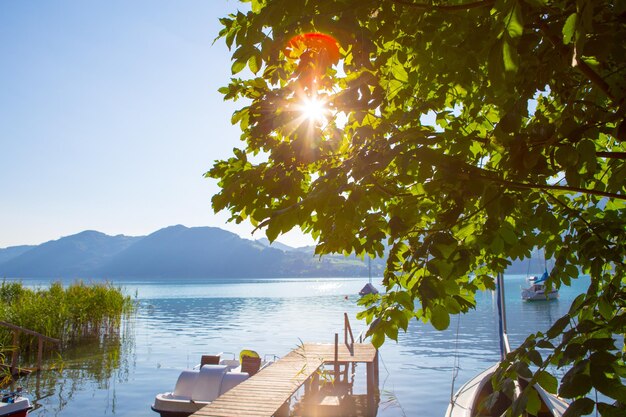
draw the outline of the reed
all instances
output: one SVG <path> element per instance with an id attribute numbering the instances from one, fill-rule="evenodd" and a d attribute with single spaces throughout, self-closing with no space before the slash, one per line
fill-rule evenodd
<path id="1" fill-rule="evenodd" d="M 0 320 L 8 322 L 61 340 L 64 346 L 75 344 L 86 338 L 101 338 L 112 333 L 118 333 L 122 318 L 134 312 L 134 304 L 130 296 L 124 295 L 122 289 L 110 283 L 86 283 L 79 280 L 64 288 L 60 282 L 51 283 L 49 287 L 30 289 L 17 282 L 9 282 L 5 280 L 0 285 Z M 38 347 L 29 336 L 21 335 L 19 344 L 21 352 L 28 352 Z M 6 347 L 12 343 L 11 330 L 0 329 L 0 344 Z"/>

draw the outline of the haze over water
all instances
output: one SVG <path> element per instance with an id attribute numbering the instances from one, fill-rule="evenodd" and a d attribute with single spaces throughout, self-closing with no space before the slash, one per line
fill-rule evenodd
<path id="1" fill-rule="evenodd" d="M 158 417 L 150 408 L 156 393 L 172 390 L 179 372 L 199 362 L 200 355 L 222 352 L 237 352 L 246 348 L 265 354 L 285 355 L 302 342 L 333 342 L 335 332 L 343 338 L 343 312 L 349 313 L 355 338 L 366 326 L 356 319 L 358 292 L 367 279 L 208 280 L 156 280 L 118 280 L 129 295 L 137 298 L 138 312 L 125 323 L 119 337 L 64 353 L 63 370 L 45 372 L 38 383 L 34 375 L 23 383 L 38 407 L 31 413 L 34 417 L 53 416 L 135 416 Z M 491 292 L 478 294 L 478 308 L 459 318 L 452 316 L 448 331 L 438 332 L 428 325 L 412 321 L 406 334 L 400 331 L 398 343 L 388 340 L 380 350 L 381 403 L 378 416 L 442 416 L 449 402 L 456 357 L 460 368 L 454 382 L 455 390 L 474 375 L 499 360 L 495 303 Z M 574 297 L 586 289 L 590 279 L 582 278 L 574 282 L 573 288 L 563 288 L 559 301 L 524 303 L 520 297 L 520 286 L 525 284 L 523 276 L 506 276 L 505 280 L 509 336 L 513 347 L 519 345 L 529 333 L 546 329 L 567 310 Z M 27 279 L 23 284 L 38 286 L 47 285 L 49 280 Z"/>

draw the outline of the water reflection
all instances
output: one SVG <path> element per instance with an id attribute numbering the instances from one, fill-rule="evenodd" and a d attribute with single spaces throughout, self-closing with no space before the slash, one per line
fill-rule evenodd
<path id="1" fill-rule="evenodd" d="M 338 279 L 334 280 L 256 280 L 199 282 L 144 281 L 124 284 L 129 294 L 137 293 L 139 310 L 117 338 L 64 353 L 65 368 L 42 373 L 37 387 L 35 374 L 28 380 L 27 387 L 33 394 L 37 407 L 32 416 L 96 417 L 102 416 L 157 417 L 149 408 L 156 393 L 171 390 L 181 369 L 195 365 L 202 354 L 224 351 L 236 353 L 245 348 L 283 356 L 302 342 L 333 342 L 335 332 L 342 333 L 344 311 L 350 316 L 355 337 L 366 327 L 356 320 L 358 292 L 364 284 L 363 280 Z M 450 328 L 440 333 L 430 326 L 413 320 L 406 333 L 400 332 L 398 342 L 388 341 L 380 350 L 380 376 L 383 404 L 377 416 L 420 415 L 429 416 L 444 415 L 450 396 L 456 359 L 460 368 L 454 383 L 456 388 L 499 359 L 495 305 L 491 292 L 479 293 L 477 308 L 466 315 L 451 318 Z M 546 329 L 569 308 L 569 304 L 582 287 L 573 292 L 561 291 L 561 300 L 547 303 L 522 303 L 519 291 L 524 277 L 508 278 L 506 283 L 508 320 L 512 346 L 520 344 L 529 333 Z"/>
<path id="2" fill-rule="evenodd" d="M 132 331 L 133 326 L 131 321 L 126 321 L 120 334 L 112 334 L 96 339 L 86 341 L 79 346 L 66 349 L 62 352 L 62 356 L 57 354 L 47 359 L 44 371 L 34 373 L 20 381 L 25 390 L 29 393 L 35 409 L 30 413 L 39 416 L 53 416 L 66 415 L 65 410 L 71 405 L 72 409 L 79 403 L 84 403 L 83 399 L 88 392 L 105 391 L 109 394 L 105 406 L 105 414 L 115 414 L 116 404 L 116 385 L 127 383 L 134 369 L 136 360 L 136 353 Z M 99 406 L 95 415 L 102 415 L 102 410 Z"/>

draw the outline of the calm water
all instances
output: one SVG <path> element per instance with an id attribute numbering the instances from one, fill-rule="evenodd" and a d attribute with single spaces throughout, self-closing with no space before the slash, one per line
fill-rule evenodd
<path id="1" fill-rule="evenodd" d="M 349 313 L 355 337 L 365 326 L 356 320 L 358 291 L 365 284 L 365 279 L 278 280 L 201 281 L 193 280 L 172 282 L 166 280 L 120 281 L 126 292 L 137 299 L 139 307 L 136 315 L 126 322 L 120 335 L 64 354 L 62 360 L 56 358 L 49 363 L 58 370 L 45 372 L 38 380 L 34 375 L 22 383 L 35 401 L 34 417 L 53 416 L 109 416 L 158 417 L 149 409 L 156 393 L 171 390 L 180 371 L 199 362 L 200 355 L 221 352 L 237 352 L 246 347 L 264 354 L 284 355 L 303 341 L 333 343 L 335 332 L 343 333 L 343 312 Z M 491 292 L 480 294 L 477 309 L 459 319 L 452 317 L 449 330 L 437 332 L 429 325 L 413 322 L 406 333 L 401 333 L 398 342 L 388 341 L 381 349 L 380 381 L 382 394 L 379 416 L 442 416 L 449 402 L 456 355 L 460 368 L 455 383 L 455 388 L 499 359 L 494 301 Z M 588 286 L 588 279 L 582 278 L 571 288 L 562 289 L 560 301 L 523 303 L 520 297 L 520 286 L 525 283 L 522 276 L 507 276 L 506 281 L 508 323 L 511 343 L 514 347 L 522 342 L 528 333 L 547 329 L 551 323 L 567 311 L 571 300 Z M 46 280 L 23 280 L 26 285 L 48 285 Z"/>

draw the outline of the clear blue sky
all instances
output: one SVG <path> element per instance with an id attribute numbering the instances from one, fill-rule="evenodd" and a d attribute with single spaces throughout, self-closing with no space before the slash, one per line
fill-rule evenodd
<path id="1" fill-rule="evenodd" d="M 36 244 L 89 229 L 111 234 L 144 235 L 169 225 L 214 226 L 234 231 L 247 238 L 262 238 L 263 234 L 250 235 L 251 226 L 226 225 L 227 214 L 215 215 L 210 207 L 210 198 L 217 190 L 216 182 L 202 178 L 215 160 L 228 157 L 233 147 L 239 146 L 239 131 L 229 123 L 235 104 L 223 101 L 216 89 L 228 83 L 230 75 L 230 54 L 222 41 L 213 42 L 221 27 L 217 19 L 246 6 L 231 0 L 177 1 L 156 0 L 50 1 L 0 1 L 0 248 L 23 244 Z M 294 245 L 311 243 L 297 233 L 279 240 Z"/>

